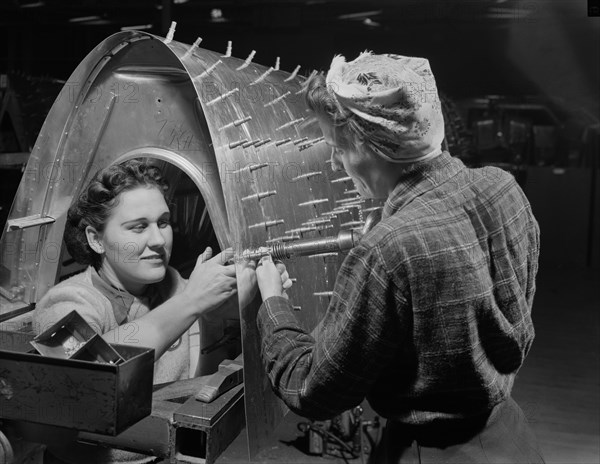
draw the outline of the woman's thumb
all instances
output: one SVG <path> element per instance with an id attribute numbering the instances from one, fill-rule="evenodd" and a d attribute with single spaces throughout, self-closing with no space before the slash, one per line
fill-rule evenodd
<path id="1" fill-rule="evenodd" d="M 201 256 L 201 262 L 203 263 L 211 259 L 212 257 L 213 252 L 211 247 L 207 247 Z"/>

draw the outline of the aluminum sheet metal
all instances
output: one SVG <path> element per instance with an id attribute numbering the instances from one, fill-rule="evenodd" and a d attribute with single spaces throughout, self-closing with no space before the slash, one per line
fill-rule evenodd
<path id="1" fill-rule="evenodd" d="M 62 238 L 68 206 L 97 168 L 143 155 L 174 165 L 189 176 L 202 195 L 221 248 L 232 246 L 238 252 L 270 243 L 336 235 L 341 229 L 360 228 L 369 210 L 380 205 L 359 199 L 351 181 L 342 173 L 333 173 L 328 161 L 330 154 L 315 119 L 311 117 L 299 92 L 304 77 L 278 69 L 279 65 L 265 66 L 254 63 L 254 55 L 238 58 L 227 52 L 215 52 L 138 31 L 124 31 L 106 39 L 85 58 L 70 77 L 48 115 L 33 150 L 9 216 L 9 225 L 2 235 L 1 248 L 0 286 L 5 308 L 18 302 L 33 304 L 56 282 L 63 256 Z M 260 360 L 260 342 L 255 323 L 259 300 L 240 310 L 244 360 L 244 382 L 247 429 L 251 458 L 265 445 L 287 409 L 273 393 Z M 286 263 L 295 286 L 288 292 L 299 319 L 307 330 L 313 330 L 326 310 L 342 256 L 338 252 L 295 259 Z"/>

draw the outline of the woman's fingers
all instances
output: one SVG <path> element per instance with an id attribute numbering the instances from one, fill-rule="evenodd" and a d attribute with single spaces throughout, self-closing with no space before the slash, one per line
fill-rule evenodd
<path id="1" fill-rule="evenodd" d="M 234 252 L 232 248 L 230 248 L 223 250 L 223 251 L 212 258 L 212 261 L 218 264 L 225 265 L 234 257 Z"/>
<path id="2" fill-rule="evenodd" d="M 204 252 L 200 255 L 199 260 L 200 263 L 202 263 L 206 262 L 212 258 L 212 249 L 211 247 L 207 247 Z"/>

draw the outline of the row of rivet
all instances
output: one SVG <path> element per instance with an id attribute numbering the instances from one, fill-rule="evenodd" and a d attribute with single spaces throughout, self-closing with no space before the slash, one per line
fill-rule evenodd
<path id="1" fill-rule="evenodd" d="M 289 96 L 291 92 L 289 91 L 286 92 L 280 96 L 269 102 L 264 105 L 264 108 L 266 108 L 275 104 Z"/>
<path id="2" fill-rule="evenodd" d="M 301 122 L 304 121 L 305 117 L 301 117 L 294 120 L 288 122 L 280 126 L 275 129 L 277 131 L 282 130 L 288 127 L 292 126 Z"/>
<path id="3" fill-rule="evenodd" d="M 331 212 L 323 213 L 329 219 L 313 219 L 302 224 L 307 227 L 302 227 L 286 231 L 286 235 L 268 240 L 267 242 L 298 240 L 300 236 L 294 234 L 322 229 L 316 225 L 325 225 L 327 229 L 334 227 L 330 222 L 330 217 L 336 217 L 339 212 L 349 212 L 344 208 L 335 208 Z M 257 147 L 272 141 L 270 139 L 249 141 L 245 139 L 228 144 L 231 149 L 240 146 L 245 148 L 253 145 Z M 298 145 L 300 151 L 306 149 L 323 140 L 323 136 L 311 141 L 306 137 L 293 142 Z M 268 228 L 285 223 L 281 218 L 250 225 L 249 228 Z M 242 198 L 243 201 L 254 200 L 259 200 L 278 193 L 274 191 L 259 192 Z M 249 85 L 258 84 L 275 70 L 279 70 L 280 60 L 277 56 L 276 66 L 270 68 Z M 231 127 L 236 127 L 251 120 L 251 115 L 237 120 L 220 128 L 222 130 Z M 203 40 L 199 37 L 185 53 L 182 59 L 188 59 Z M 209 106 L 221 101 L 240 90 L 236 88 L 208 102 Z M 223 61 L 219 60 L 195 78 L 199 80 L 211 73 Z M 176 26 L 176 22 L 173 21 L 165 40 L 166 44 L 170 43 L 173 39 Z M 282 130 L 305 120 L 302 116 L 275 129 Z M 241 70 L 249 66 L 256 52 L 253 50 L 243 64 L 235 70 Z M 268 166 L 268 162 L 263 164 L 249 166 L 238 171 L 248 170 L 250 172 Z M 289 91 L 263 106 L 265 107 L 271 106 L 290 95 Z M 296 177 L 292 180 L 297 180 L 322 174 L 322 172 L 311 172 Z M 319 199 L 301 203 L 300 205 L 313 205 L 326 202 L 329 199 Z M 339 255 L 334 252 L 311 255 L 310 258 L 319 258 Z M 313 296 L 324 297 L 331 297 L 334 292 L 327 291 L 323 292 L 314 292 Z M 284 82 L 288 82 L 296 77 L 300 68 L 299 64 Z M 232 42 L 228 41 L 227 50 L 223 57 L 232 57 Z M 361 221 L 352 221 L 341 225 L 341 227 L 365 224 Z M 276 142 L 277 147 L 292 140 L 290 138 Z M 333 180 L 332 183 L 351 180 L 351 177 Z M 295 311 L 301 310 L 301 306 L 292 306 Z M 308 78 L 312 78 L 316 74 L 314 70 Z M 325 161 L 331 163 L 331 160 Z M 351 191 L 347 193 L 355 193 Z"/>
<path id="4" fill-rule="evenodd" d="M 271 220 L 265 221 L 248 226 L 250 229 L 257 228 L 263 228 L 268 229 L 269 227 L 273 227 L 281 224 L 285 224 L 283 219 L 277 219 L 275 220 Z"/>
<path id="5" fill-rule="evenodd" d="M 323 199 L 317 199 L 304 202 L 298 204 L 298 206 L 309 206 L 324 203 L 328 202 L 330 200 L 327 198 Z"/>
<path id="6" fill-rule="evenodd" d="M 182 60 L 185 60 L 191 56 L 196 48 L 198 47 L 202 40 L 199 36 L 194 43 L 189 48 L 185 53 L 182 58 Z"/>
<path id="7" fill-rule="evenodd" d="M 249 66 L 256 53 L 255 49 L 254 51 L 253 49 L 250 54 L 246 59 L 243 64 L 236 68 L 236 72 L 237 71 L 244 69 Z"/>
<path id="8" fill-rule="evenodd" d="M 220 131 L 233 127 L 237 127 L 251 120 L 252 120 L 252 116 L 246 116 L 248 117 L 241 118 L 225 125 L 220 128 L 219 131 Z"/>
<path id="9" fill-rule="evenodd" d="M 242 198 L 242 201 L 246 201 L 255 200 L 259 201 L 264 198 L 277 194 L 276 190 L 272 190 L 272 191 L 259 192 Z"/>
<path id="10" fill-rule="evenodd" d="M 312 171 L 314 172 L 310 172 L 303 174 L 302 174 L 291 179 L 292 181 L 296 181 L 302 179 L 307 179 L 311 177 L 312 177 L 323 174 L 322 173 L 322 171 Z"/>
<path id="11" fill-rule="evenodd" d="M 331 180 L 330 183 L 339 183 L 349 181 L 350 181 L 353 179 L 349 176 L 345 177 L 344 177 L 336 179 Z"/>

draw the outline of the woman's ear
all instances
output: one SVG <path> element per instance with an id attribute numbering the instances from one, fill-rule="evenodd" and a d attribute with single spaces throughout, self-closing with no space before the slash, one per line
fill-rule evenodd
<path id="1" fill-rule="evenodd" d="M 94 227 L 88 225 L 85 230 L 85 234 L 89 245 L 92 249 L 94 251 L 99 254 L 103 254 L 105 250 L 101 240 L 100 234 L 98 232 Z"/>

